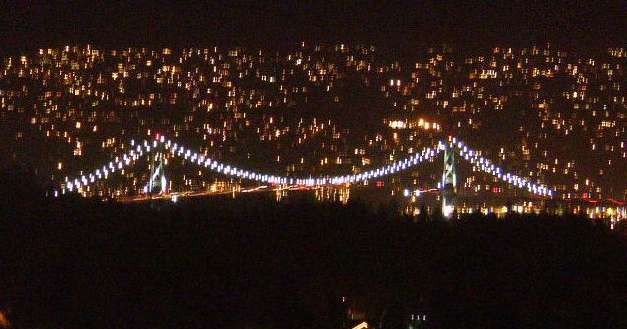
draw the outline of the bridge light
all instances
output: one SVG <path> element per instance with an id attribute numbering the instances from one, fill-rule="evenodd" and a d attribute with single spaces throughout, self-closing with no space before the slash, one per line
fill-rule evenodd
<path id="1" fill-rule="evenodd" d="M 445 217 L 450 218 L 454 210 L 454 207 L 451 205 L 446 205 L 442 208 L 442 212 Z"/>

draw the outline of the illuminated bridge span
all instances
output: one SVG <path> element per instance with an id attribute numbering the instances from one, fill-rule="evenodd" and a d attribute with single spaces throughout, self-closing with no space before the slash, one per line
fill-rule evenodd
<path id="1" fill-rule="evenodd" d="M 55 197 L 68 192 L 78 191 L 100 180 L 107 179 L 111 174 L 121 170 L 143 156 L 159 149 L 164 149 L 173 155 L 190 161 L 195 164 L 222 175 L 259 182 L 265 184 L 311 186 L 332 185 L 347 185 L 364 182 L 371 179 L 380 178 L 406 171 L 420 164 L 437 156 L 441 153 L 445 152 L 445 166 L 442 181 L 442 188 L 444 193 L 446 186 L 453 189 L 453 194 L 456 187 L 456 181 L 454 165 L 454 153 L 486 173 L 495 177 L 518 188 L 525 189 L 536 196 L 553 197 L 553 191 L 544 185 L 535 183 L 527 178 L 508 173 L 459 140 L 451 137 L 448 141 L 439 141 L 437 146 L 424 148 L 419 152 L 411 156 L 388 165 L 366 171 L 362 173 L 336 176 L 299 177 L 281 176 L 239 168 L 204 156 L 161 135 L 157 135 L 153 140 L 144 140 L 140 143 L 131 140 L 131 149 L 103 166 L 88 174 L 71 179 L 66 179 L 57 190 L 53 192 Z"/>

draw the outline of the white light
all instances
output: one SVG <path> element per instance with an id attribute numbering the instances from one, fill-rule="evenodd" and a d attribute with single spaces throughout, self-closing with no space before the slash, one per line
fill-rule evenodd
<path id="1" fill-rule="evenodd" d="M 444 216 L 448 218 L 450 218 L 454 210 L 454 207 L 450 205 L 445 205 L 442 210 Z"/>

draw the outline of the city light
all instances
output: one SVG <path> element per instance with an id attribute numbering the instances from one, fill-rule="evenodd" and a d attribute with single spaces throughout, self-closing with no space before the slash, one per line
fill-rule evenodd
<path id="1" fill-rule="evenodd" d="M 399 65 L 396 60 L 383 57 L 374 46 L 302 45 L 274 54 L 238 48 L 143 49 L 103 50 L 89 45 L 48 48 L 5 59 L 0 67 L 0 81 L 21 81 L 0 90 L 0 114 L 17 116 L 41 134 L 42 141 L 52 152 L 50 158 L 34 161 L 57 187 L 47 195 L 61 196 L 73 191 L 85 196 L 112 199 L 143 193 L 149 177 L 133 165 L 165 147 L 169 171 L 166 185 L 174 192 L 202 191 L 219 182 L 227 185 L 258 184 L 316 186 L 360 186 L 384 179 L 391 194 L 403 195 L 407 184 L 400 182 L 409 175 L 437 177 L 437 166 L 431 166 L 445 146 L 455 148 L 460 160 L 470 163 L 471 172 L 461 167 L 460 193 L 469 193 L 490 199 L 485 190 L 499 197 L 517 195 L 575 202 L 624 200 L 627 193 L 620 169 L 627 158 L 623 125 L 626 100 L 619 82 L 623 74 L 624 49 L 615 47 L 590 57 L 548 46 L 500 48 L 474 54 L 436 47 L 413 59 L 411 65 Z M 343 84 L 372 87 L 372 113 L 379 113 L 375 122 L 366 115 L 339 115 L 356 106 L 338 87 Z M 18 160 L 27 140 L 34 140 L 22 130 L 11 132 L 10 157 Z M 511 103 L 523 98 L 529 109 L 519 119 Z M 420 177 L 422 189 L 436 188 L 441 182 Z M 355 135 L 355 124 L 365 124 L 373 129 L 362 136 Z M 27 83 L 43 86 L 36 94 L 27 93 Z M 190 176 L 191 164 L 207 169 Z M 307 115 L 299 110 L 312 104 L 319 104 Z M 472 149 L 460 139 L 472 141 Z M 37 102 L 24 101 L 37 96 Z M 559 142 L 563 137 L 573 142 Z"/>

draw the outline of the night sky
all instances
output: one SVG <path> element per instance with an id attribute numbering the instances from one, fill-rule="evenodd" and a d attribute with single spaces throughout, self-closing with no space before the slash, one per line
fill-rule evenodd
<path id="1" fill-rule="evenodd" d="M 412 1 L 402 2 L 375 1 L 352 4 L 342 1 L 306 3 L 279 1 L 272 3 L 260 1 L 240 2 L 234 1 L 178 4 L 162 1 L 138 2 L 133 5 L 109 1 L 70 2 L 58 4 L 53 1 L 10 1 L 1 12 L 0 44 L 4 45 L 4 52 L 49 46 L 90 43 L 106 47 L 145 46 L 173 46 L 234 45 L 275 47 L 292 44 L 303 40 L 315 42 L 360 42 L 394 48 L 403 51 L 416 46 L 447 44 L 468 47 L 489 47 L 497 45 L 511 45 L 516 46 L 547 42 L 556 43 L 563 47 L 587 48 L 625 45 L 626 31 L 625 2 L 565 1 L 519 2 L 515 1 L 496 1 L 491 4 L 453 1 L 439 1 L 416 4 Z"/>

